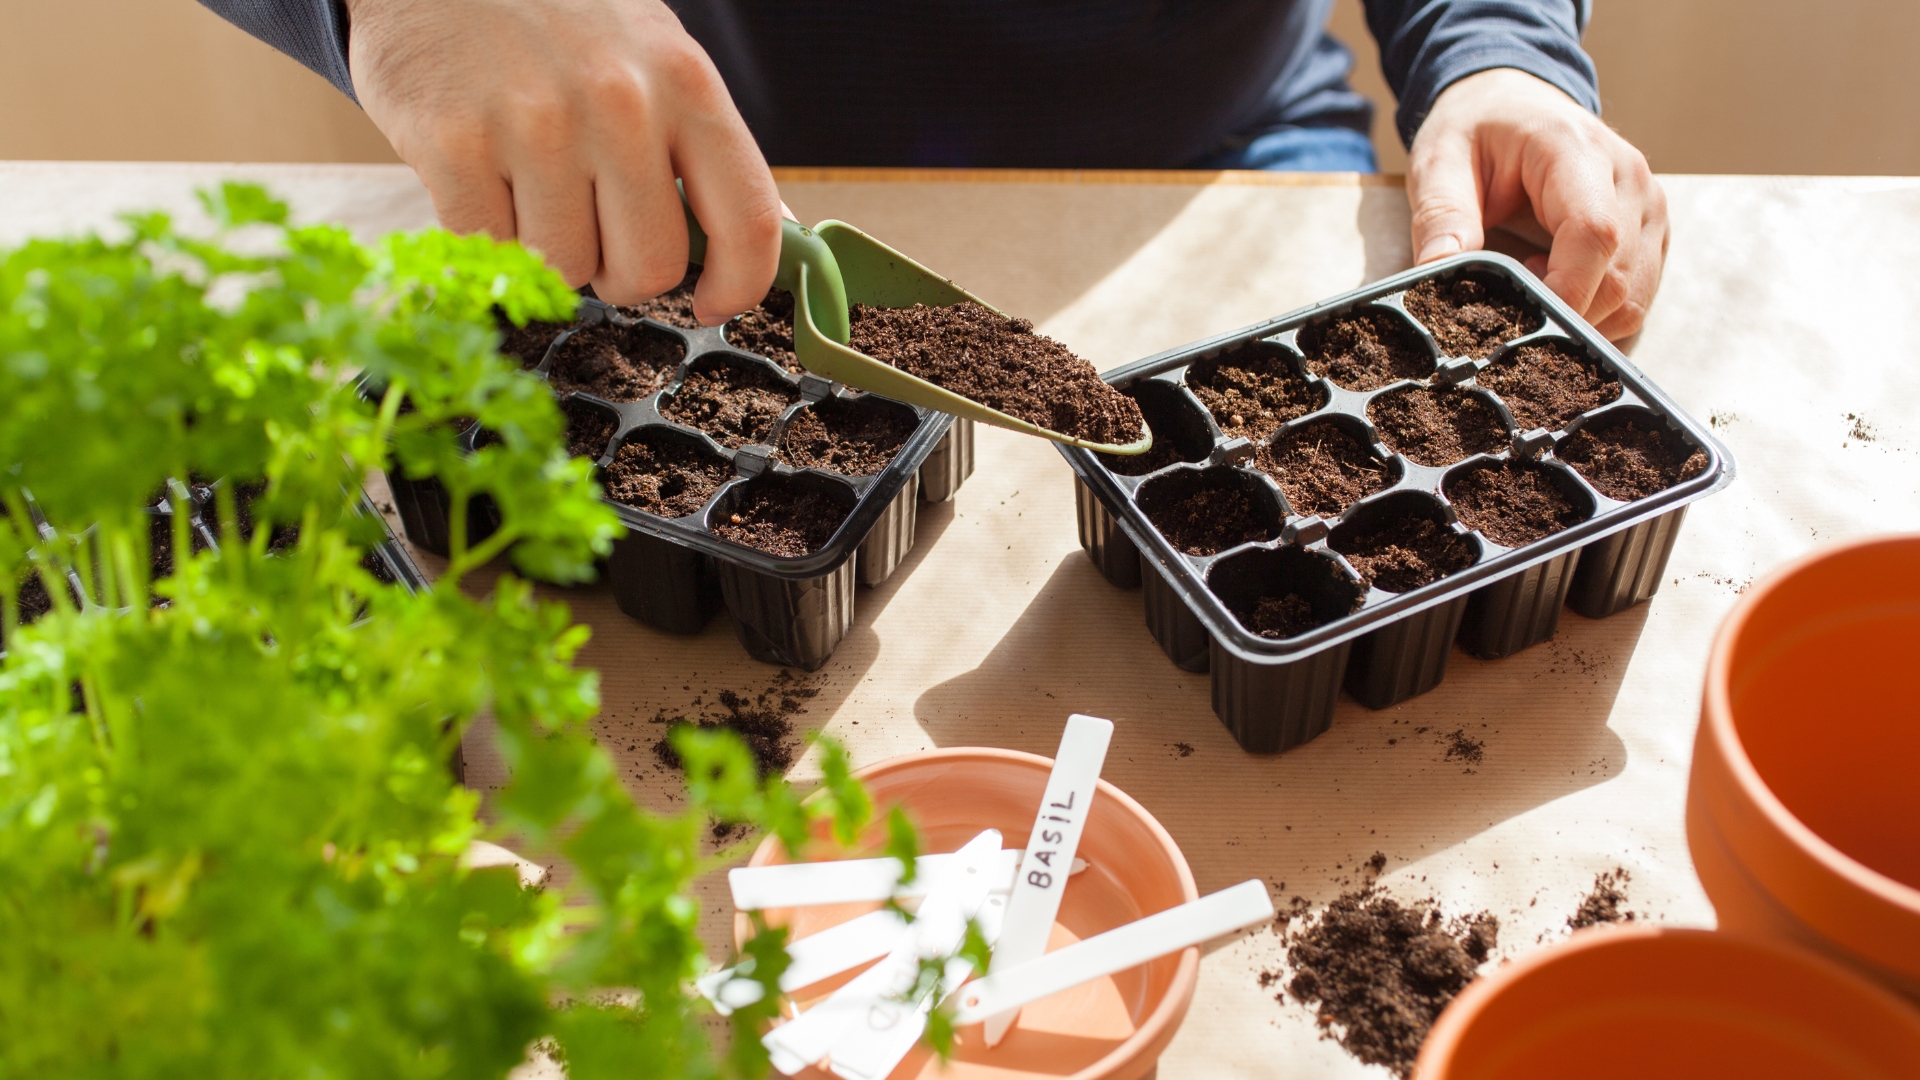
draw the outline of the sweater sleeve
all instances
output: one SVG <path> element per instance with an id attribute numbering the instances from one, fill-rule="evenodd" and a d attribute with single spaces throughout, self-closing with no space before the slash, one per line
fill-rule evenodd
<path id="1" fill-rule="evenodd" d="M 1597 115 L 1600 109 L 1596 69 L 1579 42 L 1590 13 L 1590 0 L 1363 0 L 1369 26 L 1379 46 L 1385 76 L 1397 99 L 1396 125 L 1403 142 L 1409 146 L 1440 92 L 1464 76 L 1495 68 L 1517 68 L 1552 84 Z"/>
<path id="2" fill-rule="evenodd" d="M 347 12 L 343 0 L 199 0 L 206 7 L 248 33 L 305 65 L 356 101 L 347 58 L 349 27 Z"/>

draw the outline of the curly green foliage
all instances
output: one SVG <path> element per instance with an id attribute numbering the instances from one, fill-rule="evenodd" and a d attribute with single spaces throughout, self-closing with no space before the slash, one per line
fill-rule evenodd
<path id="1" fill-rule="evenodd" d="M 568 319 L 577 299 L 519 246 L 434 232 L 395 235 L 369 250 L 335 227 L 288 228 L 286 209 L 257 188 L 232 184 L 204 199 L 221 230 L 212 240 L 184 236 L 162 215 L 128 218 L 125 238 L 31 242 L 0 257 L 0 665 L 0 1076 L 501 1077 L 538 1041 L 566 1060 L 573 1076 L 703 1076 L 763 1069 L 756 1038 L 740 1038 L 727 1064 L 714 1058 L 688 980 L 705 970 L 688 883 L 715 865 L 699 846 L 709 817 L 756 823 L 797 844 L 817 818 L 858 830 L 871 810 L 847 782 L 804 804 L 777 779 L 762 783 L 741 745 L 716 732 L 677 736 L 691 779 L 686 811 L 669 817 L 639 811 L 585 726 L 597 707 L 597 680 L 572 664 L 587 632 L 509 573 L 479 598 L 460 579 L 498 554 L 547 579 L 584 579 L 617 531 L 582 462 L 562 450 L 562 418 L 546 388 L 497 353 L 496 319 Z M 380 527 L 357 514 L 360 478 L 377 467 L 439 477 L 458 503 L 485 494 L 501 508 L 500 531 L 479 545 L 456 533 L 447 572 L 420 594 L 378 583 L 361 564 Z M 148 511 L 162 490 L 181 508 L 183 477 L 217 477 L 219 534 L 236 538 L 236 483 L 265 478 L 250 540 L 194 554 L 183 515 L 173 516 L 173 574 L 151 581 Z M 445 765 L 468 721 L 487 710 L 512 773 L 487 825 Z M 476 837 L 496 834 L 564 857 L 578 870 L 563 887 L 527 892 L 509 869 L 469 870 L 459 856 Z M 501 434 L 499 443 L 463 456 L 453 434 L 463 416 Z M 23 627 L 15 607 L 26 582 L 44 584 L 53 612 Z M 268 551 L 273 526 L 299 529 L 290 548 Z M 749 950 L 778 952 L 777 933 Z"/>

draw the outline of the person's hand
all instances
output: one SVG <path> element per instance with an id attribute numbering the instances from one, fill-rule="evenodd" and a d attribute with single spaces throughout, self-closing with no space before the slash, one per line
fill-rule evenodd
<path id="1" fill-rule="evenodd" d="M 660 0 L 347 0 L 351 24 L 349 61 L 356 92 L 366 112 L 427 186 L 442 224 L 453 230 L 517 239 L 543 255 L 574 287 L 591 282 L 598 296 L 621 305 L 671 290 L 685 274 L 689 237 L 674 179 L 683 178 L 687 200 L 710 238 L 693 310 L 711 326 L 760 302 L 772 282 L 779 254 L 781 202 L 767 166 L 710 59 Z"/>
<path id="2" fill-rule="evenodd" d="M 1444 89 L 1418 132 L 1410 149 L 1408 187 L 1416 262 L 1423 263 L 1483 246 L 1486 229 L 1531 213 L 1550 240 L 1549 254 L 1526 263 L 1557 294 L 1611 340 L 1637 333 L 1658 287 L 1669 238 L 1666 199 L 1641 153 L 1557 88 L 1518 69 L 1495 69 L 1467 76 Z"/>

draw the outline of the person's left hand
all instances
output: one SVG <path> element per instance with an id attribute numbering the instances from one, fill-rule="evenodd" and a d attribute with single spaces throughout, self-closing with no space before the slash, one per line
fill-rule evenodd
<path id="1" fill-rule="evenodd" d="M 1531 213 L 1551 239 L 1549 254 L 1527 260 L 1528 268 L 1610 340 L 1625 338 L 1639 331 L 1659 283 L 1669 238 L 1666 199 L 1642 154 L 1557 87 L 1517 69 L 1493 69 L 1462 78 L 1442 91 L 1410 148 L 1407 185 L 1416 262 L 1423 263 L 1484 246 L 1485 230 Z"/>

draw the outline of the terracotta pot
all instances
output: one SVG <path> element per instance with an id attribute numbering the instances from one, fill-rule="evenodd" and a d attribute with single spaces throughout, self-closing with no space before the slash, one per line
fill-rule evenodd
<path id="1" fill-rule="evenodd" d="M 1920 700 L 1912 672 L 1920 642 L 1920 536 L 1862 541 L 1804 557 L 1752 588 L 1722 624 L 1709 664 L 1688 794 L 1687 830 L 1695 867 L 1725 930 L 1785 938 L 1827 953 L 1920 1000 Z"/>
<path id="2" fill-rule="evenodd" d="M 1196 986 L 1199 950 L 1191 947 L 1110 978 L 1091 982 L 1025 1007 L 1017 1024 L 998 1046 L 988 1050 L 978 1026 L 962 1029 L 954 1057 L 945 1070 L 924 1047 L 907 1056 L 892 1079 L 1013 1080 L 1028 1076 L 1062 1080 L 1132 1080 L 1149 1074 L 1186 1014 Z M 984 828 L 1000 829 L 1005 847 L 1024 848 L 1053 762 L 1048 758 L 1002 749 L 952 748 L 895 757 L 858 772 L 880 810 L 901 804 L 918 828 L 924 853 L 954 852 Z M 1066 889 L 1049 948 L 1059 947 L 1197 898 L 1196 886 L 1186 860 L 1164 828 L 1136 802 L 1103 779 L 1089 815 L 1078 854 L 1090 864 Z M 772 925 L 787 925 L 795 938 L 818 932 L 877 907 L 866 904 L 770 909 L 762 913 Z M 804 1010 L 857 971 L 797 992 L 795 1004 Z M 750 859 L 757 866 L 787 861 L 779 842 L 769 838 Z M 741 943 L 752 933 L 745 915 L 736 915 L 735 937 Z M 826 843 L 809 857 L 836 857 Z"/>
<path id="3" fill-rule="evenodd" d="M 1414 1074 L 1420 1080 L 1593 1080 L 1728 1077 L 1806 1080 L 1887 1080 L 1913 1076 L 1920 1059 L 1920 1013 L 1901 998 L 1824 957 L 1784 944 L 1711 931 L 1615 926 L 1583 931 L 1561 944 L 1531 954 L 1469 985 L 1441 1015 L 1425 1042 Z"/>

